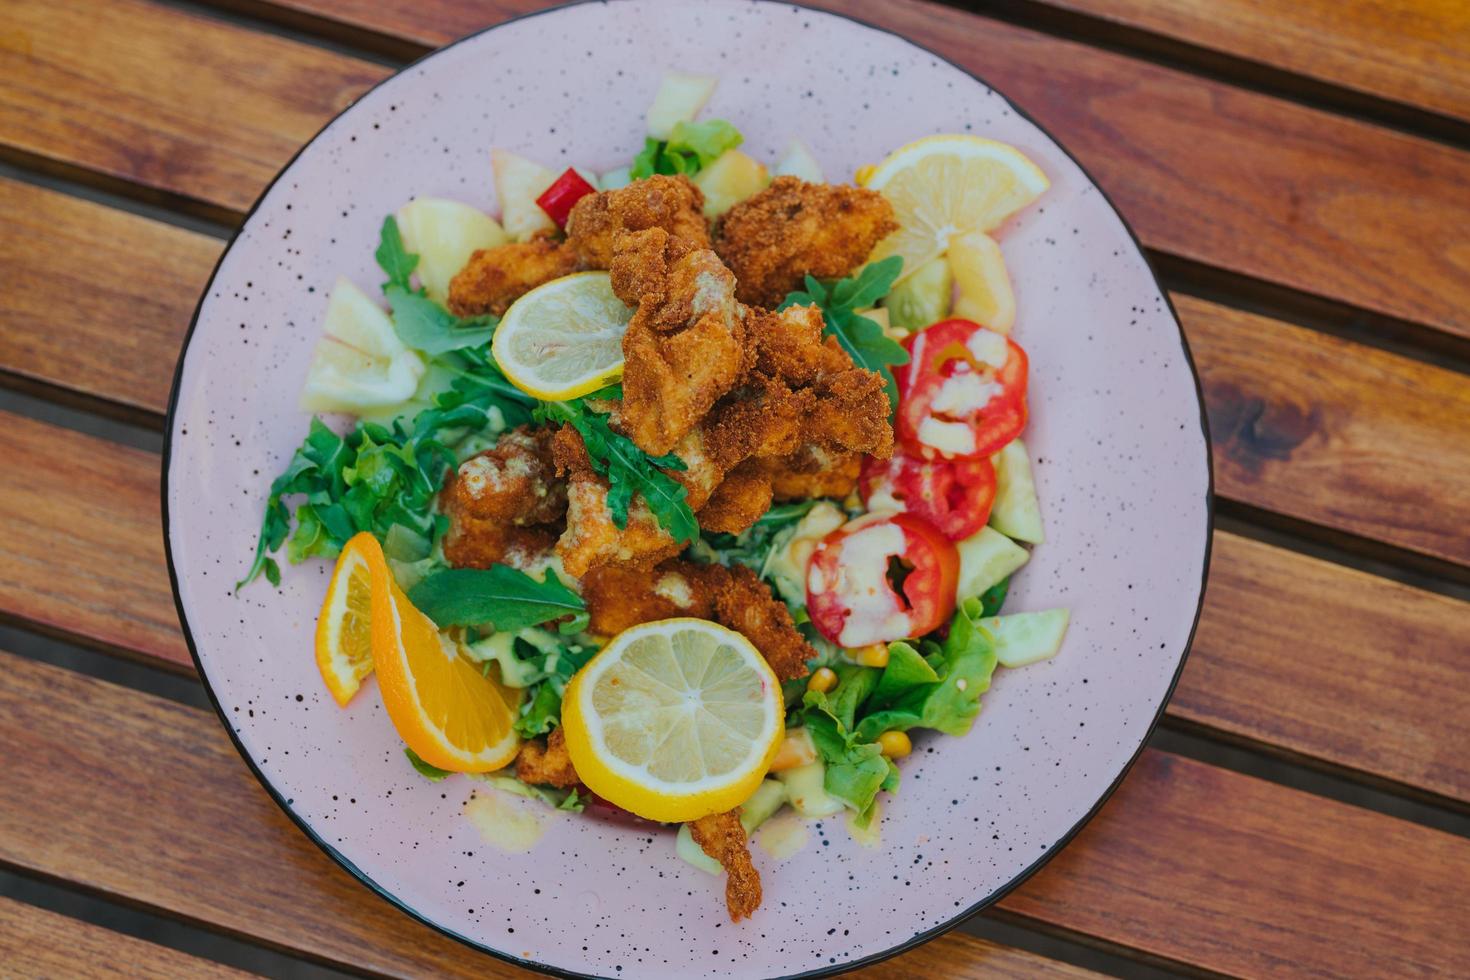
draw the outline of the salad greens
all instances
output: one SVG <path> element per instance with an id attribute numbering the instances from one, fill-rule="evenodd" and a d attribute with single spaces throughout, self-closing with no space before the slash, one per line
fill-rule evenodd
<path id="1" fill-rule="evenodd" d="M 430 355 L 435 355 L 467 347 L 483 347 L 490 342 L 499 317 L 487 315 L 470 318 L 457 317 L 429 297 L 423 288 L 414 289 L 409 279 L 419 262 L 419 256 L 406 252 L 395 216 L 390 215 L 384 220 L 375 257 L 388 278 L 381 286 L 391 308 L 395 330 L 404 344 Z"/>
<path id="2" fill-rule="evenodd" d="M 634 180 L 646 178 L 655 174 L 692 176 L 700 170 L 708 166 L 723 153 L 742 144 L 744 138 L 733 125 L 726 120 L 714 119 L 701 122 L 682 121 L 676 124 L 668 141 L 647 137 L 643 149 L 635 157 L 629 172 L 630 178 Z"/>
<path id="3" fill-rule="evenodd" d="M 805 277 L 805 290 L 790 293 L 777 309 L 785 309 L 794 305 L 816 305 L 821 308 L 827 335 L 835 336 L 857 366 L 876 372 L 883 377 L 891 405 L 896 409 L 898 402 L 898 390 L 891 368 L 909 363 L 909 355 L 901 345 L 886 335 L 878 323 L 856 312 L 873 306 L 889 292 L 902 270 L 903 258 L 895 255 L 866 266 L 855 276 L 825 284 L 809 275 Z"/>
<path id="4" fill-rule="evenodd" d="M 509 685 L 526 689 L 515 728 L 524 737 L 529 738 L 544 734 L 560 722 L 561 698 L 568 680 L 597 652 L 598 646 L 585 636 L 559 636 L 543 629 L 531 627 L 514 634 L 503 632 L 469 643 L 464 652 L 473 659 L 482 663 L 486 672 L 494 665 L 499 667 L 502 680 Z"/>
<path id="5" fill-rule="evenodd" d="M 405 746 L 404 753 L 413 768 L 422 776 L 432 782 L 439 782 L 453 773 L 434 766 L 426 762 L 411 749 Z"/>
<path id="6" fill-rule="evenodd" d="M 491 625 L 498 632 L 513 632 L 571 615 L 571 619 L 560 626 L 562 633 L 580 632 L 586 628 L 588 617 L 585 604 L 579 595 L 563 584 L 552 570 L 546 570 L 542 582 L 518 569 L 498 564 L 485 568 L 445 568 L 428 573 L 407 592 L 410 602 L 440 627 Z"/>
<path id="7" fill-rule="evenodd" d="M 588 401 L 621 400 L 621 385 L 615 385 L 567 402 L 543 402 L 535 411 L 536 421 L 571 424 L 581 436 L 594 470 L 609 480 L 607 505 L 614 524 L 620 529 L 626 528 L 634 494 L 641 495 L 656 520 L 680 544 L 695 540 L 699 534 L 699 526 L 687 501 L 687 489 L 663 470 L 683 471 L 687 468 L 682 459 L 672 453 L 657 457 L 649 456 L 630 439 L 614 430 L 607 415 L 588 408 Z"/>
<path id="8" fill-rule="evenodd" d="M 777 539 L 781 532 L 793 526 L 821 501 L 815 498 L 773 505 L 748 528 L 739 534 L 704 532 L 699 547 L 700 556 L 727 566 L 733 563 L 743 564 L 760 574 L 764 572 L 773 551 L 780 543 Z"/>

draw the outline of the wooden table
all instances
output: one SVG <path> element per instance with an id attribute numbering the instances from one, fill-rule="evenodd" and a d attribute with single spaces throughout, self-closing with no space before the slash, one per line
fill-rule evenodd
<path id="1" fill-rule="evenodd" d="M 1103 184 L 1143 239 L 1171 288 L 1203 378 L 1216 454 L 1219 525 L 1203 623 L 1163 726 L 1119 792 L 1067 849 L 972 928 L 868 970 L 869 977 L 1084 976 L 1094 968 L 1188 974 L 1401 976 L 1470 973 L 1470 238 L 1470 6 L 1462 0 L 1009 0 L 984 13 L 915 0 L 823 0 L 823 4 L 899 31 L 986 77 L 1038 118 Z M 0 865 L 12 879 L 88 896 L 89 923 L 31 902 L 0 898 L 0 974 L 225 975 L 228 966 L 98 925 L 111 907 L 352 973 L 509 976 L 517 972 L 413 922 L 353 880 L 299 833 L 253 780 L 213 715 L 201 709 L 165 574 L 159 519 L 158 434 L 180 338 L 224 240 L 271 176 L 326 120 L 397 65 L 464 33 L 540 5 L 532 0 L 5 0 L 0 15 L 0 379 L 6 389 L 0 443 L 0 611 L 13 653 L 0 651 Z"/>

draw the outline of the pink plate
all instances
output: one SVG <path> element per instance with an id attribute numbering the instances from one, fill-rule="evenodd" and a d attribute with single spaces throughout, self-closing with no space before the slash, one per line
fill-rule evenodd
<path id="1" fill-rule="evenodd" d="M 197 313 L 174 386 L 165 460 L 165 528 L 179 609 L 200 671 L 239 749 L 265 786 L 308 835 L 363 881 L 424 922 L 510 961 L 564 974 L 622 977 L 757 977 L 817 975 L 883 957 L 934 935 L 1002 895 L 1058 849 L 1107 796 L 1141 748 L 1174 684 L 1198 614 L 1211 537 L 1211 473 L 1197 382 L 1174 313 L 1127 227 L 1095 184 L 1051 138 L 984 82 L 902 38 L 838 16 L 775 2 L 624 0 L 563 7 L 498 26 L 438 51 L 380 84 L 328 125 L 270 186 L 222 259 Z M 410 769 L 372 681 L 345 711 L 324 691 L 310 651 L 329 563 L 287 567 L 279 591 L 260 581 L 236 596 L 232 587 L 250 561 L 267 485 L 305 433 L 308 417 L 295 406 L 333 281 L 342 274 L 372 292 L 382 278 L 372 258 L 382 217 L 416 195 L 441 195 L 496 209 L 487 153 L 499 145 L 558 169 L 573 162 L 601 171 L 625 164 L 642 145 L 643 117 L 664 68 L 716 73 L 722 80 L 706 115 L 735 121 L 753 155 L 769 161 L 800 136 L 835 180 L 910 140 L 933 133 L 968 132 L 1015 143 L 1051 177 L 1050 192 L 1000 232 L 1020 309 L 1015 335 L 1031 356 L 1031 445 L 1049 537 L 1016 578 L 1008 610 L 1070 606 L 1072 629 L 1056 660 L 999 674 L 970 736 L 921 739 L 884 814 L 877 848 L 855 841 L 840 817 L 805 826 L 807 845 L 781 858 L 756 845 L 766 901 L 752 920 L 733 926 L 723 912 L 723 882 L 676 859 L 672 834 L 533 808 L 459 775 L 432 786 Z M 520 829 L 518 839 L 486 840 L 473 816 Z"/>

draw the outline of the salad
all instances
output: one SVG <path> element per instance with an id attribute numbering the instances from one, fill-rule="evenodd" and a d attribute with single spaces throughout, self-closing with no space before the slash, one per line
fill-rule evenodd
<path id="1" fill-rule="evenodd" d="M 1046 176 L 1014 147 L 973 136 L 935 135 L 897 149 L 848 184 L 830 183 L 800 141 L 770 166 L 747 154 L 732 122 L 698 117 L 717 80 L 675 73 L 664 77 L 637 157 L 607 174 L 574 167 L 558 174 L 500 148 L 490 153 L 500 220 L 460 202 L 418 197 L 384 220 L 376 250 L 382 301 L 343 278 L 332 291 L 300 401 L 313 416 L 304 441 L 269 487 L 255 559 L 237 588 L 282 576 L 277 561 L 336 560 L 316 628 L 315 657 L 329 692 L 345 708 L 371 676 L 412 768 L 432 782 L 459 773 L 566 811 L 597 809 L 670 826 L 679 856 L 724 879 L 731 920 L 754 914 L 762 896 L 750 835 L 784 807 L 813 820 L 845 814 L 855 834 L 871 835 L 917 739 L 969 733 L 997 666 L 1018 667 L 1055 655 L 1069 622 L 1065 609 L 1002 613 L 1009 582 L 1044 535 L 1026 444 L 1028 357 L 1013 335 L 1017 307 L 994 231 L 1048 188 Z"/>

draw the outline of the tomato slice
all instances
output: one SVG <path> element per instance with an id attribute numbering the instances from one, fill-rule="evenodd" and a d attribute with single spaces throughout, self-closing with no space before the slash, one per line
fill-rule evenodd
<path id="1" fill-rule="evenodd" d="M 911 513 L 927 521 L 952 541 L 963 540 L 978 532 L 988 521 L 997 491 L 996 473 L 990 458 L 943 460 L 926 460 L 909 455 L 899 449 L 885 462 L 869 456 L 865 458 L 859 481 L 859 492 L 865 506 L 872 510 L 893 509 Z"/>
<path id="2" fill-rule="evenodd" d="M 858 518 L 830 533 L 817 545 L 807 569 L 807 610 L 816 629 L 828 639 L 846 648 L 924 635 L 948 623 L 955 609 L 960 559 L 954 544 L 925 520 L 908 513 L 877 513 Z"/>
<path id="3" fill-rule="evenodd" d="M 895 374 L 901 399 L 895 425 L 899 440 L 910 454 L 928 459 L 970 459 L 993 456 L 1020 433 L 1027 419 L 1026 398 L 1028 363 L 1024 350 L 1008 337 L 967 319 L 944 320 L 906 338 L 903 344 L 910 353 L 910 363 Z"/>

